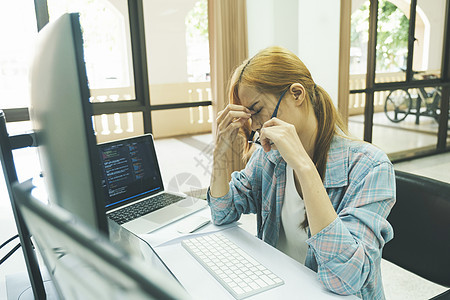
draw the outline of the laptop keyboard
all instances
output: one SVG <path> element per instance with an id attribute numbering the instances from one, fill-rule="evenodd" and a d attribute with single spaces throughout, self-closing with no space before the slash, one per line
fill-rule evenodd
<path id="1" fill-rule="evenodd" d="M 161 208 L 184 199 L 184 197 L 166 193 L 158 195 L 121 209 L 108 214 L 108 217 L 120 225 L 128 222 Z"/>

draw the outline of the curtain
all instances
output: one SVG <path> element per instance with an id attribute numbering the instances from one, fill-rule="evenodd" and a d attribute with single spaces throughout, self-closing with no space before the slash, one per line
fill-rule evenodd
<path id="1" fill-rule="evenodd" d="M 211 79 L 211 86 L 213 98 L 213 107 L 214 115 L 225 108 L 229 101 L 227 88 L 229 79 L 235 67 L 239 65 L 248 56 L 247 35 L 246 4 L 246 0 L 208 0 L 208 18 L 210 57 Z M 245 164 L 242 158 L 242 153 L 243 145 L 246 141 L 242 138 L 238 137 L 232 146 L 232 151 L 228 154 L 227 161 L 229 162 L 227 171 L 230 176 L 233 171 L 243 169 Z M 215 135 L 217 126 L 214 117 L 213 122 L 213 135 Z"/>

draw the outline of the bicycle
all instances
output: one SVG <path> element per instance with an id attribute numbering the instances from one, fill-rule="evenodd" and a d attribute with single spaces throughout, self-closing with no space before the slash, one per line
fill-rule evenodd
<path id="1" fill-rule="evenodd" d="M 421 116 L 433 117 L 436 121 L 438 121 L 440 113 L 441 87 L 434 87 L 428 88 L 422 87 L 411 89 L 416 93 L 410 94 L 407 88 L 392 90 L 386 98 L 384 106 L 384 111 L 387 118 L 394 123 L 402 122 L 410 113 L 416 115 L 415 124 L 419 124 L 420 115 Z M 424 79 L 429 79 L 436 78 L 436 75 L 423 75 Z M 414 72 L 415 75 L 421 72 Z"/>

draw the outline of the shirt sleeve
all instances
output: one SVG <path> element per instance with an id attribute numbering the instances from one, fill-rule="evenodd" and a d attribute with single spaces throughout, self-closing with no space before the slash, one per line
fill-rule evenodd
<path id="1" fill-rule="evenodd" d="M 395 201 L 395 174 L 391 162 L 384 161 L 374 167 L 369 168 L 369 172 L 354 172 L 359 173 L 350 177 L 349 184 L 337 210 L 338 216 L 332 223 L 306 241 L 312 249 L 317 262 L 318 274 L 319 279 L 326 288 L 339 294 L 353 294 L 359 291 L 363 285 L 371 285 L 370 280 L 377 280 L 383 245 L 393 238 L 393 229 L 386 219 Z"/>
<path id="2" fill-rule="evenodd" d="M 225 196 L 218 198 L 212 197 L 208 188 L 207 198 L 211 211 L 212 220 L 215 225 L 227 224 L 238 220 L 242 214 L 255 213 L 257 212 L 257 205 L 255 199 L 257 198 L 256 194 L 259 189 L 257 188 L 258 182 L 258 175 L 257 174 L 260 169 L 260 165 L 259 161 L 261 154 L 261 150 L 256 150 L 251 157 L 245 168 L 241 171 L 236 171 L 231 174 L 231 180 L 229 183 L 229 191 Z"/>

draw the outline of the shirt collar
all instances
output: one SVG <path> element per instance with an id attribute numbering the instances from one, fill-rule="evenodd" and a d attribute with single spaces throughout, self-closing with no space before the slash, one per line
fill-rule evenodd
<path id="1" fill-rule="evenodd" d="M 328 154 L 325 177 L 324 184 L 326 188 L 338 187 L 342 187 L 348 185 L 348 154 L 349 148 L 347 144 L 349 139 L 336 135 L 332 140 Z"/>
<path id="2" fill-rule="evenodd" d="M 267 157 L 268 160 L 274 164 L 277 165 L 282 161 L 284 161 L 278 150 L 272 150 L 266 153 Z"/>
<path id="3" fill-rule="evenodd" d="M 272 150 L 264 154 L 266 158 L 266 159 L 275 166 L 275 173 L 278 177 L 281 171 L 282 172 L 286 167 L 286 163 L 282 157 L 278 150 Z M 265 151 L 263 150 L 261 149 L 261 151 Z"/>

